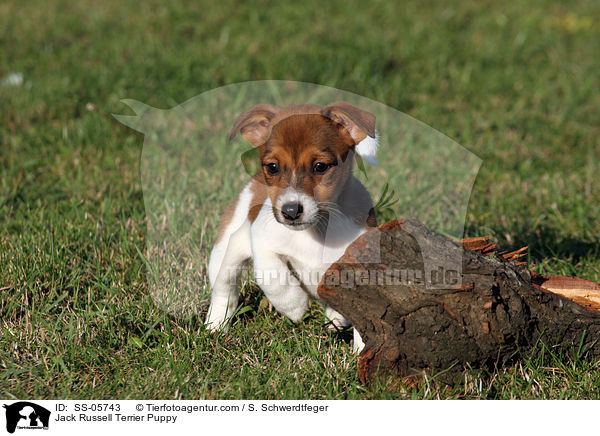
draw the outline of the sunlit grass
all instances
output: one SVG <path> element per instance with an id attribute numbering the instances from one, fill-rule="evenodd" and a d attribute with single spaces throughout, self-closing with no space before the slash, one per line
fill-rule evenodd
<path id="1" fill-rule="evenodd" d="M 539 272 L 600 280 L 600 183 L 599 179 L 600 35 L 598 2 L 581 0 L 566 4 L 543 0 L 505 3 L 468 1 L 447 6 L 432 2 L 317 2 L 290 3 L 182 2 L 71 2 L 53 0 L 41 3 L 5 2 L 0 5 L 0 79 L 13 72 L 24 74 L 21 86 L 0 86 L 0 396 L 12 398 L 599 398 L 598 363 L 576 355 L 543 348 L 509 367 L 490 372 L 466 371 L 463 382 L 449 389 L 428 374 L 419 385 L 401 390 L 394 382 L 360 386 L 357 376 L 357 359 L 344 339 L 327 331 L 321 308 L 317 303 L 298 327 L 272 310 L 257 290 L 245 282 L 240 312 L 227 336 L 216 337 L 205 334 L 200 317 L 174 318 L 158 308 L 149 292 L 144 259 L 147 225 L 139 172 L 143 137 L 118 123 L 109 114 L 126 113 L 121 98 L 132 98 L 166 109 L 215 87 L 246 80 L 287 79 L 330 85 L 380 101 L 428 124 L 477 154 L 483 162 L 468 208 L 467 235 L 491 235 L 507 248 L 530 245 L 530 260 Z M 231 151 L 222 149 L 225 161 Z"/>

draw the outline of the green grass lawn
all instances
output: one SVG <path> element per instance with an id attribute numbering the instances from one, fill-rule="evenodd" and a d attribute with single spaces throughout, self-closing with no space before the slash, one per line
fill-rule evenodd
<path id="1" fill-rule="evenodd" d="M 536 272 L 580 277 L 600 282 L 600 122 L 600 4 L 593 0 L 577 0 L 568 3 L 539 0 L 520 2 L 467 1 L 444 6 L 437 2 L 306 2 L 284 5 L 273 2 L 143 2 L 44 1 L 0 3 L 0 80 L 12 73 L 23 73 L 22 85 L 0 87 L 0 398 L 193 398 L 246 399 L 517 398 L 600 398 L 600 362 L 544 347 L 508 368 L 492 372 L 468 371 L 459 385 L 449 389 L 428 375 L 419 386 L 399 393 L 384 382 L 364 388 L 357 380 L 357 359 L 346 342 L 327 332 L 321 306 L 314 304 L 304 323 L 297 326 L 270 309 L 261 295 L 245 282 L 240 312 L 227 336 L 213 337 L 204 333 L 201 317 L 174 318 L 157 308 L 146 281 L 146 219 L 140 177 L 143 137 L 112 119 L 110 113 L 129 113 L 119 99 L 130 97 L 160 108 L 169 108 L 210 89 L 245 80 L 283 79 L 317 83 L 347 90 L 386 104 L 419 119 L 477 154 L 483 161 L 468 208 L 466 235 L 491 235 L 505 248 L 529 245 Z"/>

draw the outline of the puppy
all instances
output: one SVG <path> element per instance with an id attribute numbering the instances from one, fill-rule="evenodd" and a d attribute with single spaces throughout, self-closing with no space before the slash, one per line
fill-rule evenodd
<path id="1" fill-rule="evenodd" d="M 284 108 L 268 105 L 258 105 L 237 117 L 230 134 L 230 140 L 240 133 L 245 140 L 258 149 L 261 168 L 224 212 L 219 227 L 217 241 L 211 253 L 208 270 L 212 291 L 211 302 L 206 321 L 207 328 L 214 331 L 224 329 L 237 306 L 239 294 L 236 284 L 243 267 L 252 261 L 256 281 L 274 308 L 296 323 L 301 320 L 307 309 L 311 297 L 318 299 L 317 288 L 323 274 L 331 264 L 340 258 L 350 243 L 376 223 L 371 199 L 366 189 L 353 175 L 355 152 L 373 164 L 377 146 L 374 115 L 346 103 L 334 103 L 324 107 L 315 105 L 298 105 Z M 325 305 L 325 315 L 338 328 L 349 325 L 342 315 Z M 354 329 L 354 349 L 358 352 L 363 346 L 362 339 Z"/>

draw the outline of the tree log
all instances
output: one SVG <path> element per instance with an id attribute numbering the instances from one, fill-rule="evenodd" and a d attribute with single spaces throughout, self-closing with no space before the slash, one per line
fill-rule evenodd
<path id="1" fill-rule="evenodd" d="M 531 272 L 522 265 L 508 260 L 519 258 L 522 250 L 502 256 L 483 241 L 472 239 L 461 245 L 433 232 L 416 221 L 406 220 L 387 223 L 364 234 L 348 247 L 343 257 L 330 267 L 321 280 L 318 293 L 323 300 L 346 317 L 359 332 L 366 345 L 359 357 L 359 377 L 364 384 L 377 375 L 390 374 L 403 377 L 426 371 L 440 374 L 440 380 L 452 383 L 466 367 L 492 369 L 512 362 L 519 353 L 530 351 L 541 341 L 548 346 L 571 345 L 593 357 L 600 357 L 600 285 L 580 279 L 542 277 Z M 448 272 L 456 267 L 457 273 Z"/>

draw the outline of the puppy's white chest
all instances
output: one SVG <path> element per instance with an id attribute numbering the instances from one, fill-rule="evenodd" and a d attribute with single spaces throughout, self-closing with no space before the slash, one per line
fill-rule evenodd
<path id="1" fill-rule="evenodd" d="M 251 228 L 251 235 L 252 255 L 255 269 L 268 269 L 270 265 L 268 261 L 274 255 L 290 263 L 295 273 L 299 275 L 302 281 L 315 297 L 320 276 L 326 271 L 328 267 L 342 256 L 347 246 L 365 231 L 350 218 L 344 217 L 335 217 L 330 219 L 325 234 L 319 237 L 310 230 L 293 230 L 276 221 L 272 214 L 271 203 L 267 199 Z"/>

